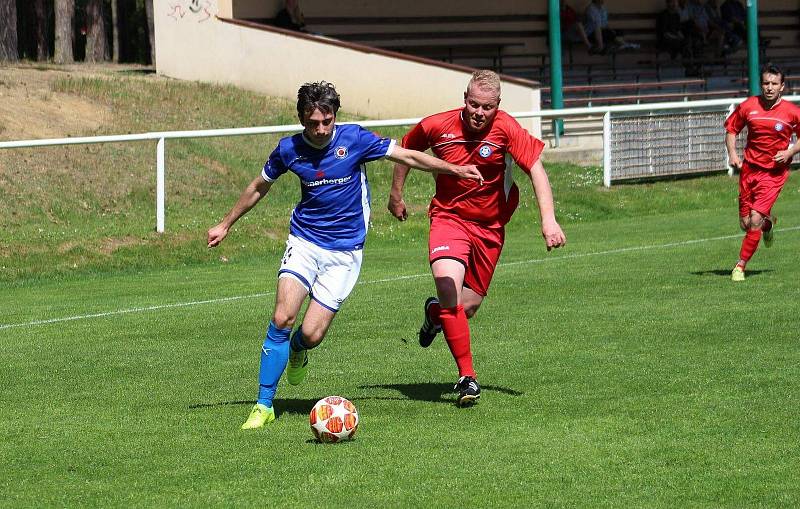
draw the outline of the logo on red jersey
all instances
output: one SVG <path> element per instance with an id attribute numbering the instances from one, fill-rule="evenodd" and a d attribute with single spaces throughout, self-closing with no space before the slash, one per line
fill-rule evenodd
<path id="1" fill-rule="evenodd" d="M 776 123 L 774 129 L 779 132 L 783 130 L 783 124 L 779 123 Z"/>
<path id="2" fill-rule="evenodd" d="M 337 159 L 343 159 L 347 156 L 348 152 L 347 148 L 343 146 L 340 146 L 335 148 L 334 154 Z"/>
<path id="3" fill-rule="evenodd" d="M 431 251 L 431 255 L 441 251 L 446 251 L 450 250 L 450 249 L 449 245 L 443 245 L 435 247 Z"/>
<path id="4" fill-rule="evenodd" d="M 489 157 L 492 153 L 492 149 L 491 147 L 487 145 L 483 145 L 479 150 L 479 154 L 480 156 L 485 158 Z"/>

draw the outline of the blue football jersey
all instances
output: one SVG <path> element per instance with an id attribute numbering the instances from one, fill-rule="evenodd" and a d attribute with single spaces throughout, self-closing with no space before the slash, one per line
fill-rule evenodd
<path id="1" fill-rule="evenodd" d="M 328 250 L 357 250 L 363 248 L 370 216 L 370 192 L 364 163 L 382 158 L 390 154 L 394 146 L 394 140 L 379 137 L 356 124 L 336 125 L 331 141 L 325 147 L 315 147 L 301 133 L 281 139 L 262 170 L 262 177 L 271 183 L 289 170 L 299 177 L 301 188 L 301 199 L 294 209 L 290 221 L 290 233 Z"/>

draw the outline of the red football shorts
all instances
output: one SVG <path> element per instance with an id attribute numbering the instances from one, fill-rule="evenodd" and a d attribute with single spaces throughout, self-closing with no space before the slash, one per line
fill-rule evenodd
<path id="1" fill-rule="evenodd" d="M 769 216 L 772 208 L 789 176 L 788 170 L 776 172 L 764 171 L 744 160 L 739 180 L 739 217 L 749 216 L 752 209 L 763 215 Z"/>
<path id="2" fill-rule="evenodd" d="M 454 216 L 438 214 L 431 218 L 431 225 L 429 239 L 429 260 L 431 264 L 435 261 L 441 259 L 453 259 L 461 262 L 466 267 L 464 285 L 482 296 L 486 296 L 495 269 L 501 253 L 504 241 L 504 228 L 487 228 L 470 221 L 466 221 Z"/>

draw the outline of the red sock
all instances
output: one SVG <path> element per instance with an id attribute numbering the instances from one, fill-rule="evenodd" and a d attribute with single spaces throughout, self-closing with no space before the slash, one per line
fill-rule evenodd
<path id="1" fill-rule="evenodd" d="M 441 310 L 440 304 L 437 302 L 433 302 L 428 308 L 428 315 L 432 322 L 436 325 L 441 326 L 441 322 L 440 318 Z"/>
<path id="2" fill-rule="evenodd" d="M 457 305 L 456 307 L 440 309 L 440 318 L 445 338 L 458 367 L 459 372 L 459 376 L 470 376 L 475 378 L 476 376 L 473 366 L 470 345 L 470 334 L 468 320 L 464 311 L 463 305 Z"/>
<path id="3" fill-rule="evenodd" d="M 742 243 L 739 258 L 745 262 L 749 261 L 756 250 L 759 242 L 762 236 L 762 229 L 751 230 L 753 229 L 747 231 Z"/>

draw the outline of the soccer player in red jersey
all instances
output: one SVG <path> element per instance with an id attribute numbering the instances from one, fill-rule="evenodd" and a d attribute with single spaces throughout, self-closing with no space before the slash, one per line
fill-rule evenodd
<path id="1" fill-rule="evenodd" d="M 731 274 L 732 281 L 744 281 L 746 265 L 758 247 L 759 240 L 763 237 L 765 246 L 771 247 L 774 236 L 773 227 L 776 221 L 771 213 L 772 208 L 789 176 L 789 167 L 792 158 L 800 149 L 800 142 L 790 147 L 792 133 L 800 134 L 800 108 L 780 98 L 784 88 L 784 72 L 776 66 L 768 65 L 761 72 L 761 94 L 747 99 L 734 110 L 725 121 L 726 136 L 725 141 L 730 164 L 740 171 L 739 186 L 739 207 L 740 227 L 746 232 L 740 251 L 739 259 Z M 740 159 L 736 151 L 736 136 L 745 126 L 748 128 L 744 159 Z"/>
<path id="2" fill-rule="evenodd" d="M 423 151 L 430 148 L 437 157 L 454 164 L 475 164 L 485 180 L 479 185 L 460 181 L 443 174 L 436 175 L 436 191 L 430 205 L 429 259 L 438 297 L 426 299 L 423 325 L 419 333 L 419 341 L 422 347 L 429 346 L 439 331 L 443 333 L 460 372 L 456 386 L 459 407 L 474 404 L 480 396 L 480 388 L 473 365 L 468 319 L 474 316 L 485 297 L 504 243 L 504 228 L 519 203 L 519 191 L 512 179 L 512 159 L 530 177 L 539 207 L 542 223 L 542 233 L 548 250 L 564 246 L 566 238 L 555 217 L 552 193 L 548 178 L 539 158 L 545 144 L 525 131 L 513 117 L 498 109 L 500 102 L 500 78 L 495 72 L 478 70 L 471 78 L 464 96 L 464 107 L 429 116 L 410 130 L 402 140 L 403 147 Z M 407 214 L 402 192 L 408 170 L 403 164 L 395 164 L 388 208 L 397 219 L 404 220 Z"/>

